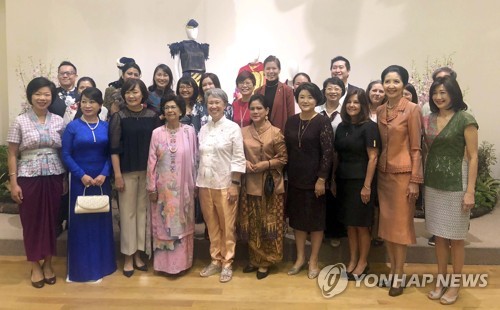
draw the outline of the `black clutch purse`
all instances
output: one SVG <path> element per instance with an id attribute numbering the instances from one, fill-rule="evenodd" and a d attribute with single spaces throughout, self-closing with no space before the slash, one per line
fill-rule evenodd
<path id="1" fill-rule="evenodd" d="M 271 170 L 268 170 L 266 174 L 265 180 L 264 183 L 264 193 L 267 198 L 271 197 L 271 196 L 274 192 L 275 185 L 274 183 L 274 179 Z"/>

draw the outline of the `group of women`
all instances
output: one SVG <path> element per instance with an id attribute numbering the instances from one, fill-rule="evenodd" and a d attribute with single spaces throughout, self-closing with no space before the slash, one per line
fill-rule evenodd
<path id="1" fill-rule="evenodd" d="M 71 200 L 68 245 L 68 281 L 97 281 L 116 270 L 111 213 L 74 214 L 76 196 L 110 193 L 110 175 L 114 176 L 120 211 L 120 246 L 124 256 L 123 275 L 131 277 L 135 270 L 148 271 L 143 253 L 154 256 L 154 271 L 178 275 L 193 266 L 195 206 L 199 200 L 210 240 L 211 261 L 199 274 L 203 277 L 219 274 L 221 283 L 231 281 L 237 234 L 249 243 L 249 262 L 242 272 L 255 272 L 258 279 L 267 277 L 271 267 L 281 261 L 286 216 L 295 234 L 297 257 L 288 275 L 298 274 L 307 263 L 307 276 L 313 280 L 319 273 L 318 256 L 326 224 L 326 191 L 337 197 L 341 221 L 347 228 L 350 252 L 347 270 L 350 280 L 364 275 L 369 271 L 368 257 L 376 203 L 379 207 L 378 235 L 385 240 L 393 278 L 403 277 L 407 245 L 415 243 L 413 214 L 421 183 L 425 182 L 427 229 L 437 237 L 436 248 L 439 274 L 447 274 L 448 243 L 451 247 L 454 273 L 461 273 L 470 208 L 474 207 L 474 187 L 477 171 L 477 123 L 467 112 L 457 80 L 449 76 L 437 77 L 430 90 L 430 115 L 423 117 L 411 89 L 408 100 L 404 94 L 409 73 L 401 66 L 390 66 L 382 72 L 380 81 L 370 82 L 366 91 L 357 89 L 345 94 L 345 84 L 336 77 L 326 79 L 321 91 L 305 73 L 302 82 L 291 88 L 279 81 L 280 61 L 273 55 L 264 60 L 265 85 L 255 90 L 255 78 L 250 72 L 242 71 L 235 80 L 241 97 L 231 105 L 215 74 L 205 72 L 198 86 L 190 76 L 179 79 L 175 94 L 171 88 L 173 76 L 167 65 L 160 65 L 155 69 L 152 86 L 148 89 L 140 79 L 140 67 L 135 63 L 124 66 L 121 79 L 106 91 L 106 100 L 94 84 L 82 91 L 79 106 L 81 115 L 66 126 L 62 119 L 47 111 L 55 96 L 55 85 L 44 78 L 36 78 L 28 84 L 27 96 L 32 108 L 16 118 L 9 131 L 9 168 L 13 199 L 19 203 L 27 257 L 32 264 L 31 284 L 39 288 L 57 281 L 50 262 L 55 250 L 55 217 L 64 185 L 65 167 L 68 171 Z M 453 303 L 458 295 L 458 287 L 436 287 L 427 296 L 446 304 Z M 403 293 L 402 281 L 390 282 L 389 296 L 397 296 Z M 424 179 L 422 160 L 422 135 L 428 149 Z M 99 117 L 104 103 L 109 107 L 109 125 Z M 310 232 L 311 254 L 306 259 L 305 244 Z M 338 101 L 346 94 L 344 104 Z"/>

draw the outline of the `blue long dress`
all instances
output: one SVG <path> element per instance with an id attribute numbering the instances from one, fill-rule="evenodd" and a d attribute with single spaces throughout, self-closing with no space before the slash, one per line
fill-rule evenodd
<path id="1" fill-rule="evenodd" d="M 116 271 L 115 251 L 113 235 L 112 213 L 75 214 L 75 204 L 77 196 L 82 195 L 84 188 L 81 178 L 86 174 L 93 178 L 102 175 L 106 176 L 106 180 L 102 187 L 104 194 L 110 195 L 111 189 L 109 178 L 111 164 L 109 151 L 108 134 L 108 123 L 101 120 L 94 131 L 95 139 L 88 125 L 80 119 L 76 119 L 68 124 L 63 135 L 62 146 L 62 154 L 63 160 L 70 173 L 70 200 L 69 225 L 67 246 L 68 250 L 67 259 L 68 277 L 69 281 L 80 282 L 95 281 Z M 100 194 L 100 187 L 88 187 L 85 195 L 93 195 Z M 91 128 L 97 124 L 90 124 Z"/>

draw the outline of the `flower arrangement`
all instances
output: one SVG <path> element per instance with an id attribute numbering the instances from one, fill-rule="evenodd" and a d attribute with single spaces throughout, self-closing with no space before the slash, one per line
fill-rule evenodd
<path id="1" fill-rule="evenodd" d="M 26 62 L 24 62 L 18 57 L 18 64 L 15 70 L 16 74 L 21 90 L 21 96 L 22 100 L 21 104 L 22 108 L 21 114 L 24 113 L 29 106 L 26 96 L 26 88 L 29 82 L 34 78 L 42 76 L 47 78 L 57 84 L 57 67 L 51 62 L 47 65 L 43 63 L 41 59 L 35 60 L 32 56 L 28 57 Z"/>
<path id="2" fill-rule="evenodd" d="M 452 58 L 453 54 L 449 54 L 451 55 L 445 56 L 441 59 L 437 59 L 430 61 L 428 57 L 423 72 L 419 72 L 416 68 L 415 61 L 412 62 L 412 68 L 410 77 L 409 81 L 415 88 L 417 92 L 418 97 L 418 101 L 421 107 L 429 102 L 429 93 L 430 87 L 433 83 L 432 76 L 433 72 L 437 69 L 441 67 L 448 67 L 453 69 L 454 62 Z"/>

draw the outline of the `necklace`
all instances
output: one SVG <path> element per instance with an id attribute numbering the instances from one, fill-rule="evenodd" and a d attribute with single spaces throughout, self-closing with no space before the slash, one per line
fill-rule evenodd
<path id="1" fill-rule="evenodd" d="M 246 105 L 243 115 L 242 112 L 241 105 L 240 108 L 239 112 L 240 116 L 240 128 L 243 128 L 243 124 L 244 118 L 246 115 L 248 108 L 248 103 L 246 103 Z"/>
<path id="2" fill-rule="evenodd" d="M 173 154 L 177 152 L 176 135 L 179 129 L 179 127 L 178 127 L 174 129 L 169 128 L 165 125 L 166 128 L 168 133 L 169 133 L 169 142 L 167 142 L 167 145 L 169 152 Z"/>
<path id="3" fill-rule="evenodd" d="M 165 127 L 169 136 L 169 140 L 167 143 L 167 147 L 169 151 L 170 155 L 170 170 L 173 174 L 176 170 L 176 158 L 177 146 L 176 135 L 179 130 L 180 126 L 174 129 L 168 128 L 166 124 Z"/>
<path id="4" fill-rule="evenodd" d="M 302 144 L 302 142 L 301 144 L 303 136 L 312 120 L 316 115 L 315 113 L 308 121 L 307 119 L 307 124 L 303 124 L 303 122 L 301 118 L 299 117 L 300 122 L 299 126 L 298 137 L 298 145 L 300 149 Z"/>
<path id="5" fill-rule="evenodd" d="M 94 132 L 95 130 L 99 125 L 99 118 L 97 118 L 97 122 L 95 126 L 93 127 L 91 127 L 89 123 L 87 121 L 83 115 L 81 118 L 86 124 L 91 131 L 91 132 L 93 136 L 93 140 L 95 144 L 96 142 L 96 137 Z"/>

